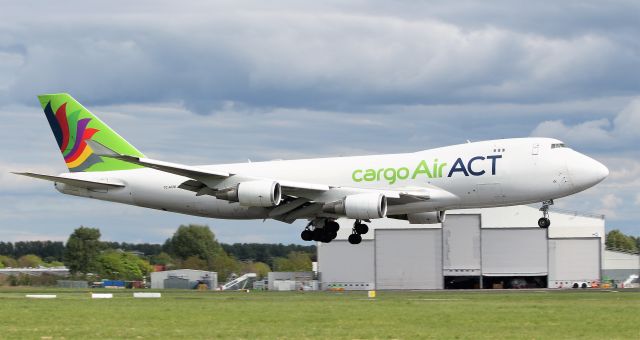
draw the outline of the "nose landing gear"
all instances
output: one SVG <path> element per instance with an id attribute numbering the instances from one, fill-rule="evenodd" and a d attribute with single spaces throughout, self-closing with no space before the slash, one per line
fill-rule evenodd
<path id="1" fill-rule="evenodd" d="M 549 206 L 554 204 L 553 200 L 542 201 L 542 206 L 539 210 L 543 212 L 543 217 L 538 220 L 538 226 L 541 228 L 545 229 L 549 228 L 551 222 L 549 218 L 548 209 L 549 211 Z"/>

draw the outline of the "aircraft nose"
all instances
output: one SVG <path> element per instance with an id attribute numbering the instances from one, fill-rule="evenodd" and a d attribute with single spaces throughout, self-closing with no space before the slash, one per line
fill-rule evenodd
<path id="1" fill-rule="evenodd" d="M 609 171 L 607 167 L 601 163 L 591 158 L 581 154 L 577 154 L 577 157 L 573 157 L 568 166 L 573 184 L 581 190 L 583 190 L 593 186 L 602 181 L 609 175 Z"/>

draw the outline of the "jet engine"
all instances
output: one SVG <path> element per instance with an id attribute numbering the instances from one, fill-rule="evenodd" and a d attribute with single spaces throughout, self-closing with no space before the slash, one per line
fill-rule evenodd
<path id="1" fill-rule="evenodd" d="M 323 211 L 329 213 L 346 216 L 346 217 L 354 219 L 370 219 L 383 218 L 386 216 L 387 208 L 387 199 L 383 194 L 373 193 L 365 193 L 363 194 L 356 194 L 347 196 L 343 199 L 338 201 L 327 203 L 323 206 Z"/>
<path id="2" fill-rule="evenodd" d="M 235 186 L 217 191 L 214 195 L 216 198 L 239 203 L 244 206 L 269 207 L 277 206 L 281 202 L 282 194 L 280 183 L 273 181 L 249 181 L 247 182 L 242 182 Z"/>
<path id="3" fill-rule="evenodd" d="M 444 223 L 446 216 L 446 211 L 435 211 L 433 212 L 428 212 L 408 214 L 406 219 L 412 224 L 427 224 Z"/>

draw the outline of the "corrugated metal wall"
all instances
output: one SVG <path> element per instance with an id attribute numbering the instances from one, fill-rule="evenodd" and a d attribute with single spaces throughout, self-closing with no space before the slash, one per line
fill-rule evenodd
<path id="1" fill-rule="evenodd" d="M 450 215 L 443 224 L 443 268 L 445 276 L 479 276 L 481 271 L 480 224 L 480 215 Z"/>
<path id="2" fill-rule="evenodd" d="M 371 284 L 367 288 L 373 289 L 374 280 L 374 240 L 363 240 L 359 245 L 352 245 L 344 240 L 335 240 L 330 243 L 318 245 L 318 270 L 320 273 L 321 289 L 326 289 L 328 283 L 338 283 L 348 289 L 355 286 L 347 286 L 350 284 L 361 284 L 366 283 Z"/>
<path id="3" fill-rule="evenodd" d="M 548 270 L 547 243 L 546 230 L 537 228 L 535 229 L 522 228 L 516 229 L 483 229 L 481 233 L 482 243 L 481 247 L 482 251 L 482 274 L 486 276 L 542 276 L 547 275 Z"/>
<path id="4" fill-rule="evenodd" d="M 599 281 L 601 269 L 601 242 L 600 238 L 582 238 L 578 239 L 549 239 L 549 279 L 550 287 L 556 286 L 556 282 L 587 281 Z"/>
<path id="5" fill-rule="evenodd" d="M 375 232 L 375 261 L 376 289 L 443 289 L 442 261 L 442 229 L 391 229 L 383 230 L 378 228 Z"/>

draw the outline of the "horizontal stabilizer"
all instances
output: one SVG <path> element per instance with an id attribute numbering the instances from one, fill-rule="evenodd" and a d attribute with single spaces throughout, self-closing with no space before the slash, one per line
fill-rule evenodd
<path id="1" fill-rule="evenodd" d="M 124 187 L 124 184 L 116 183 L 112 183 L 104 181 L 86 180 L 77 179 L 58 176 L 47 175 L 27 172 L 11 172 L 17 175 L 20 175 L 44 180 L 71 185 L 77 187 L 96 190 L 98 189 L 105 190 L 103 189 L 117 188 Z"/>

